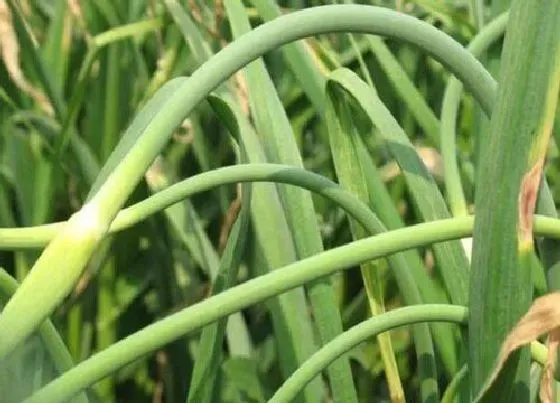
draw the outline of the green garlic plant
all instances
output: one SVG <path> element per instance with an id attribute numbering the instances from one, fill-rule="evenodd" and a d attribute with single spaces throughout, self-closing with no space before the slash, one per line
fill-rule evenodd
<path id="1" fill-rule="evenodd" d="M 501 346 L 537 297 L 557 290 L 559 222 L 556 216 L 559 130 L 554 126 L 560 87 L 560 1 L 471 1 L 459 4 L 427 1 L 394 2 L 372 1 L 370 5 L 253 1 L 180 2 L 176 0 L 108 2 L 16 2 L 0 2 L 2 34 L 0 164 L 3 180 L 0 184 L 0 291 L 0 385 L 8 401 L 41 402 L 135 400 L 205 402 L 217 401 L 334 402 L 382 401 L 536 401 L 541 378 L 541 399 L 550 400 L 555 392 L 555 334 L 550 330 L 535 333 L 504 355 Z M 550 331 L 548 347 L 536 339 Z M 559 325 L 552 318 L 543 328 L 554 329 Z"/>

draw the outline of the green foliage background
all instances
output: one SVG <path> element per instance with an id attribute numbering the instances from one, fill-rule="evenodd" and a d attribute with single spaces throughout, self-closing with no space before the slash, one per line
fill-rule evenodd
<path id="1" fill-rule="evenodd" d="M 472 212 L 478 163 L 489 128 L 485 112 L 470 95 L 457 92 L 458 117 L 439 116 L 452 101 L 445 96 L 451 73 L 423 51 L 401 41 L 360 34 L 335 33 L 316 36 L 269 53 L 219 87 L 214 98 L 200 104 L 180 126 L 126 203 L 131 205 L 188 177 L 239 162 L 280 163 L 299 166 L 339 183 L 377 214 L 382 224 L 361 230 L 341 209 L 322 196 L 281 184 L 225 185 L 201 192 L 104 239 L 72 292 L 50 317 L 76 363 L 152 323 L 220 291 L 301 259 L 381 231 L 449 217 L 463 217 Z M 169 80 L 190 75 L 214 54 L 243 33 L 280 13 L 337 2 L 319 1 L 152 1 L 144 0 L 29 1 L 0 3 L 11 10 L 11 19 L 0 20 L 5 30 L 0 41 L 3 51 L 0 66 L 0 228 L 31 227 L 65 220 L 94 194 L 89 189 L 135 116 L 151 107 L 149 101 L 160 88 L 171 93 L 183 82 Z M 266 401 L 301 362 L 340 329 L 347 329 L 369 318 L 370 310 L 387 310 L 422 302 L 467 305 L 469 242 L 450 241 L 435 247 L 427 246 L 368 263 L 314 282 L 236 313 L 212 330 L 226 333 L 223 343 L 205 345 L 198 330 L 117 371 L 88 389 L 89 401 L 115 402 L 208 401 L 233 402 Z M 388 401 L 392 393 L 384 369 L 391 353 L 408 401 L 428 401 L 422 390 L 424 367 L 414 346 L 434 346 L 437 387 L 444 392 L 466 359 L 461 328 L 447 323 L 402 328 L 390 331 L 390 349 L 383 352 L 377 339 L 371 339 L 350 351 L 348 358 L 331 367 L 329 378 L 350 370 L 358 401 Z M 425 21 L 467 46 L 479 31 L 508 7 L 507 1 L 448 0 L 378 1 L 353 2 L 393 9 Z M 0 370 L 0 384 L 7 402 L 19 401 L 57 376 L 57 369 L 36 335 L 21 346 Z M 1 238 L 0 267 L 19 281 L 27 275 L 45 242 L 40 238 L 21 243 Z M 556 126 L 549 146 L 545 172 L 552 202 L 560 200 L 557 140 L 560 132 Z M 302 401 L 322 401 L 337 393 L 325 376 L 315 379 L 298 398 Z M 500 39 L 476 56 L 497 77 L 502 44 Z M 455 143 L 444 162 L 440 132 L 456 131 Z M 543 294 L 547 287 L 541 266 L 532 271 L 535 295 Z M 225 255 L 235 263 L 222 283 L 215 279 Z M 194 365 L 206 355 L 215 373 L 209 378 Z M 355 134 L 337 145 L 336 124 Z M 367 291 L 368 270 L 375 274 Z M 408 156 L 398 146 L 418 152 Z M 240 202 L 250 192 L 251 205 Z M 329 315 L 339 310 L 341 319 Z"/>

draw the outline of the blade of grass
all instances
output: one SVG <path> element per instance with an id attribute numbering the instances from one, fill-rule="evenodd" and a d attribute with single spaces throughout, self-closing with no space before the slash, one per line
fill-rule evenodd
<path id="1" fill-rule="evenodd" d="M 42 49 L 42 56 L 45 60 L 45 64 L 52 73 L 53 86 L 59 94 L 64 94 L 65 84 L 67 77 L 70 50 L 72 25 L 67 10 L 67 2 L 60 0 L 56 2 L 53 17 L 50 21 L 47 31 L 45 43 Z"/>
<path id="2" fill-rule="evenodd" d="M 511 8 L 512 0 L 492 0 L 491 3 L 491 15 L 496 16 L 504 12 L 509 8 Z"/>
<path id="3" fill-rule="evenodd" d="M 356 39 L 356 35 L 352 34 L 346 34 L 349 40 L 352 48 L 354 52 L 356 61 L 358 62 L 359 68 L 364 80 L 371 86 L 373 87 L 373 82 L 372 84 L 370 73 L 368 69 L 365 61 Z M 337 65 L 336 68 L 343 67 L 338 65 Z"/>
<path id="4" fill-rule="evenodd" d="M 276 187 L 256 184 L 253 188 L 252 209 L 252 220 L 258 245 L 262 251 L 266 267 L 260 269 L 262 275 L 282 265 L 297 260 L 297 256 L 293 236 L 289 229 L 285 213 Z M 309 356 L 316 350 L 311 320 L 307 314 L 307 306 L 303 289 L 298 289 L 269 302 L 274 325 L 275 335 L 278 341 L 280 363 L 284 375 L 288 376 Z M 230 131 L 234 131 L 233 122 L 237 122 L 239 129 L 240 142 L 246 150 L 250 163 L 266 161 L 266 156 L 257 136 L 238 106 L 227 100 L 212 96 L 212 105 L 215 110 L 230 127 Z M 313 401 L 323 395 L 323 389 L 318 379 L 305 390 L 304 401 Z"/>
<path id="5" fill-rule="evenodd" d="M 225 147 L 229 148 L 229 144 L 226 145 L 219 136 L 206 134 L 200 116 L 192 115 L 188 118 L 192 125 L 190 132 L 193 134 L 192 149 L 198 163 L 202 171 L 208 171 L 216 168 L 226 163 L 222 157 L 222 151 Z M 230 206 L 229 193 L 223 188 L 215 189 L 215 191 L 222 214 L 226 215 Z"/>
<path id="6" fill-rule="evenodd" d="M 440 149 L 439 132 L 439 121 L 401 65 L 396 57 L 392 53 L 382 39 L 378 37 L 368 36 L 369 45 L 380 65 L 394 87 L 401 100 L 406 104 L 412 114 L 431 142 L 436 148 Z"/>
<path id="7" fill-rule="evenodd" d="M 189 15 L 177 1 L 173 0 L 166 0 L 165 5 L 168 11 L 181 33 L 185 42 L 192 51 L 197 66 L 199 66 L 208 60 L 214 54 L 211 47 L 200 32 L 198 27 Z M 208 136 L 195 136 L 193 142 L 194 151 L 203 170 L 208 170 L 212 168 L 216 168 L 219 164 L 214 157 L 212 148 L 207 137 Z M 220 188 L 218 194 L 222 211 L 225 215 L 229 206 L 227 195 Z M 226 90 L 229 83 L 221 83 L 219 90 Z M 195 128 L 197 124 L 197 119 L 190 119 Z M 229 90 L 234 91 L 233 87 L 229 84 Z"/>
<path id="8" fill-rule="evenodd" d="M 201 219 L 194 206 L 190 201 L 186 200 L 184 203 L 176 204 L 165 210 L 165 215 L 169 224 L 177 234 L 179 239 L 185 246 L 192 258 L 202 269 L 202 271 L 212 279 L 217 275 L 217 270 L 219 263 L 219 256 L 206 232 Z M 146 176 L 146 180 L 151 192 L 155 194 L 164 190 L 174 183 L 174 178 L 172 178 L 168 168 L 163 166 L 163 161 L 156 161 L 152 166 Z"/>
<path id="9" fill-rule="evenodd" d="M 120 85 L 120 67 L 121 59 L 125 56 L 122 47 L 117 44 L 112 44 L 106 48 L 106 62 L 104 65 L 106 70 L 105 77 L 106 81 L 102 84 L 105 90 L 103 105 L 104 105 L 103 117 L 104 116 L 99 153 L 101 161 L 105 161 L 115 147 L 120 130 L 120 116 L 123 108 L 119 107 L 121 90 Z"/>
<path id="10" fill-rule="evenodd" d="M 335 86 L 327 85 L 327 100 L 326 115 L 328 126 L 330 147 L 337 176 L 343 188 L 356 195 L 358 199 L 365 203 L 369 202 L 370 197 L 360 156 L 357 152 L 355 127 L 351 124 L 349 109 L 345 101 L 343 92 Z M 403 388 L 396 363 L 394 350 L 392 346 L 390 334 L 384 334 L 377 337 L 380 348 L 391 399 L 394 402 L 405 402 L 405 397 Z M 372 317 L 379 315 L 385 311 L 384 295 L 380 279 L 375 266 L 372 262 L 367 262 L 361 265 L 361 273 Z M 361 239 L 368 235 L 365 229 L 351 220 L 350 223 L 353 239 Z M 437 391 L 433 394 L 437 396 Z"/>
<path id="11" fill-rule="evenodd" d="M 402 98 L 413 112 L 426 133 L 438 144 L 437 138 L 438 134 L 434 129 L 439 129 L 439 122 L 409 78 L 397 59 L 391 54 L 381 38 L 368 36 L 365 41 L 371 48 Z M 366 161 L 370 157 L 363 157 L 362 165 L 366 171 L 367 185 L 370 189 L 370 202 L 374 210 L 389 229 L 399 228 L 404 226 L 384 185 L 377 170 L 370 161 Z M 417 253 L 411 251 L 405 253 L 407 264 L 411 268 L 424 302 L 435 303 L 448 303 L 447 297 L 442 299 L 431 280 L 426 274 L 425 269 Z M 447 370 L 451 375 L 456 371 L 457 359 L 455 352 L 454 339 L 449 327 L 437 324 L 432 326 L 434 330 L 433 334 Z M 392 263 L 401 290 L 409 289 L 404 280 L 407 276 L 398 273 L 408 273 L 405 264 L 399 272 L 397 262 Z M 421 301 L 413 297 L 414 292 L 404 292 L 404 299 L 412 305 Z M 374 86 L 366 72 L 367 85 Z M 358 60 L 361 60 L 361 56 L 358 52 Z"/>
<path id="12" fill-rule="evenodd" d="M 6 166 L 11 168 L 15 193 L 20 212 L 21 220 L 24 225 L 35 225 L 47 222 L 51 216 L 55 183 L 56 171 L 51 162 L 42 152 L 45 147 L 40 134 L 34 130 L 24 131 L 12 125 L 11 129 L 12 135 L 7 138 L 4 145 L 7 151 Z M 44 197 L 36 197 L 40 194 Z"/>
<path id="13" fill-rule="evenodd" d="M 118 25 L 121 19 L 120 13 L 118 11 L 117 5 L 107 0 L 99 0 L 94 3 L 96 7 L 100 13 L 110 25 Z"/>
<path id="14" fill-rule="evenodd" d="M 389 150 L 400 166 L 416 205 L 417 205 L 423 219 L 427 221 L 450 217 L 449 212 L 433 178 L 429 173 L 404 132 L 381 101 L 373 91 L 350 70 L 340 69 L 331 74 L 331 79 L 338 83 L 355 98 L 361 107 L 367 114 L 375 126 L 379 128 L 381 134 L 387 143 Z M 445 285 L 451 299 L 456 304 L 467 304 L 468 273 L 468 262 L 458 241 L 435 245 L 434 249 Z"/>
<path id="15" fill-rule="evenodd" d="M 51 219 L 54 204 L 53 199 L 56 186 L 56 169 L 42 151 L 46 148 L 40 134 L 33 129 L 25 132 L 13 125 L 9 125 L 12 135 L 5 138 L 6 156 L 5 166 L 10 168 L 13 173 L 13 187 L 17 207 L 20 213 L 20 220 L 25 225 L 41 224 L 47 222 Z M 15 268 L 16 278 L 20 281 L 25 277 L 38 254 L 34 251 L 16 253 L 15 262 Z M 45 197 L 36 197 L 40 195 Z"/>
<path id="16" fill-rule="evenodd" d="M 401 253 L 404 259 L 394 256 L 389 259 L 397 281 L 405 302 L 410 305 L 425 303 L 448 303 L 449 299 L 429 275 L 420 256 L 417 251 L 406 251 Z M 370 158 L 365 146 L 360 146 L 358 150 L 368 179 L 367 184 L 370 190 L 370 206 L 389 230 L 400 228 L 405 226 L 378 171 Z M 444 367 L 449 375 L 454 374 L 457 369 L 457 359 L 455 337 L 450 327 L 443 324 L 431 324 L 432 336 L 442 359 Z M 418 325 L 413 328 L 418 357 L 428 356 L 433 353 L 428 329 L 418 329 L 424 326 Z M 419 371 L 426 371 L 425 379 L 431 379 L 434 369 L 430 369 L 430 360 L 421 360 L 427 367 L 420 366 Z"/>
<path id="17" fill-rule="evenodd" d="M 294 134 L 287 116 L 262 59 L 258 59 L 246 67 L 243 73 L 247 80 L 248 97 L 257 132 L 261 135 L 263 145 L 271 162 L 283 163 L 303 167 L 303 162 L 294 138 Z M 313 202 L 308 192 L 292 187 L 277 187 L 290 231 L 291 231 L 298 259 L 314 255 L 323 251 L 323 247 Z M 315 322 L 322 344 L 327 342 L 342 332 L 342 323 L 335 294 L 330 279 L 324 279 L 306 285 L 312 308 Z M 328 370 L 330 384 L 334 401 L 357 402 L 348 360 L 338 360 Z M 238 1 L 225 1 L 225 7 L 233 33 L 236 38 L 250 31 L 250 25 L 244 7 Z M 270 116 L 275 116 L 275 121 L 271 121 Z"/>
<path id="18" fill-rule="evenodd" d="M 9 191 L 10 187 L 6 179 L 0 176 L 0 225 L 3 227 L 16 227 L 16 223 L 11 204 L 11 199 Z"/>
<path id="19" fill-rule="evenodd" d="M 491 135 L 481 161 L 478 189 L 476 193 L 477 216 L 474 236 L 473 265 L 470 294 L 471 317 L 469 321 L 470 348 L 471 390 L 475 397 L 479 394 L 492 370 L 502 342 L 507 334 L 527 310 L 531 300 L 530 264 L 533 251 L 532 220 L 545 156 L 554 120 L 560 84 L 560 24 L 560 2 L 542 2 L 537 5 L 515 0 L 512 5 L 503 53 L 499 95 L 491 121 Z M 499 399 L 527 400 L 529 391 L 529 361 L 527 348 L 511 356 L 494 385 L 483 397 L 484 401 Z"/>
<path id="20" fill-rule="evenodd" d="M 281 51 L 303 90 L 311 102 L 318 111 L 322 111 L 325 106 L 325 97 L 323 91 L 325 80 L 324 76 L 318 71 L 314 57 L 306 46 L 302 43 L 294 43 L 283 47 Z M 251 0 L 251 2 L 256 8 L 260 16 L 266 21 L 271 21 L 282 15 L 280 9 L 274 0 Z"/>
<path id="21" fill-rule="evenodd" d="M 70 138 L 70 148 L 76 164 L 84 182 L 90 185 L 94 182 L 100 170 L 99 162 L 93 151 L 86 141 L 77 135 Z M 54 151 L 54 146 L 62 127 L 55 121 L 43 115 L 26 111 L 21 111 L 13 114 L 12 119 L 16 124 L 21 123 L 30 125 L 45 138 L 49 145 Z M 62 160 L 67 161 L 67 157 L 65 155 Z"/>
<path id="22" fill-rule="evenodd" d="M 177 26 L 181 31 L 185 40 L 189 45 L 193 53 L 196 60 L 200 63 L 202 63 L 211 57 L 213 53 L 209 45 L 204 39 L 189 15 L 184 10 L 182 6 L 175 0 L 165 0 L 164 3 L 169 13 Z"/>
<path id="23" fill-rule="evenodd" d="M 226 328 L 227 320 L 222 319 L 202 330 L 200 345 L 187 398 L 187 402 L 210 402 L 215 392 L 215 381 L 222 358 L 222 343 Z M 244 185 L 242 189 L 242 204 L 235 223 L 231 231 L 223 254 L 220 262 L 220 266 L 212 287 L 212 294 L 215 295 L 233 286 L 237 278 L 238 270 L 245 247 L 246 237 L 249 226 L 251 195 L 251 185 Z M 247 157 L 242 149 L 240 157 L 242 163 Z M 237 138 L 240 138 L 238 127 L 236 132 L 230 133 Z"/>
<path id="24" fill-rule="evenodd" d="M 419 304 L 423 302 L 429 302 L 446 303 L 448 298 L 442 297 L 427 274 L 424 266 L 416 251 L 408 251 L 390 257 L 389 261 L 404 300 L 408 304 Z M 380 218 L 391 229 L 400 228 L 404 226 L 380 175 L 373 163 L 360 138 L 355 138 L 355 144 L 361 165 L 367 178 L 366 185 L 369 189 L 369 203 Z M 426 400 L 433 399 L 437 394 L 437 385 L 434 385 L 434 381 L 437 377 L 434 353 L 430 333 L 427 325 L 418 325 L 413 327 L 413 335 L 418 362 L 420 363 L 418 369 L 421 382 L 421 392 Z M 452 374 L 456 365 L 456 359 L 454 337 L 449 328 L 441 324 L 433 324 L 434 331 L 433 335 L 447 370 Z M 383 226 L 367 228 L 372 233 L 386 231 Z M 352 116 L 357 117 L 360 111 L 352 108 Z M 329 81 L 329 86 L 335 86 L 337 81 Z"/>
<path id="25" fill-rule="evenodd" d="M 113 320 L 106 320 L 105 318 L 110 317 L 115 306 L 118 306 L 115 291 L 115 286 L 117 279 L 115 256 L 108 255 L 104 260 L 97 277 L 97 283 L 98 287 L 97 294 L 97 321 L 104 321 L 103 326 L 97 326 L 96 333 L 96 349 L 99 351 L 106 349 L 117 341 L 117 323 Z M 108 403 L 114 402 L 115 380 L 112 376 L 102 380 L 95 385 L 95 390 L 100 398 Z M 106 242 L 112 243 L 112 239 L 107 237 Z"/>
<path id="26" fill-rule="evenodd" d="M 468 366 L 465 364 L 456 374 L 447 387 L 442 397 L 441 403 L 453 403 L 458 397 L 460 391 L 460 387 L 464 381 L 468 379 Z"/>
<path id="27" fill-rule="evenodd" d="M 150 80 L 149 84 L 147 85 L 142 98 L 139 102 L 138 107 L 142 107 L 155 93 L 166 82 L 172 78 L 174 67 L 175 69 L 178 64 L 182 41 L 179 33 L 171 29 L 165 36 L 165 50 L 158 59 L 157 63 L 157 67 Z"/>
<path id="28" fill-rule="evenodd" d="M 107 47 L 100 68 L 105 70 L 100 80 L 104 80 L 102 96 L 98 98 L 103 116 L 98 152 L 101 161 L 105 161 L 117 142 L 117 137 L 120 131 L 121 122 L 126 108 L 119 107 L 122 94 L 120 68 L 122 59 L 126 57 L 124 47 L 117 43 Z M 117 278 L 116 257 L 110 255 L 105 260 L 98 275 L 97 287 L 97 316 L 101 321 L 105 321 L 104 326 L 96 328 L 96 349 L 102 350 L 113 344 L 117 339 L 117 322 L 106 319 L 111 316 L 113 309 L 117 304 L 116 287 Z M 106 378 L 94 386 L 101 400 L 114 403 L 115 383 L 114 378 Z M 113 239 L 109 238 L 105 241 L 111 243 Z M 64 132 L 60 139 L 64 142 Z M 118 245 L 114 245 L 114 249 L 118 250 Z M 59 143 L 59 147 L 64 143 Z M 59 152 L 63 150 L 59 148 Z"/>

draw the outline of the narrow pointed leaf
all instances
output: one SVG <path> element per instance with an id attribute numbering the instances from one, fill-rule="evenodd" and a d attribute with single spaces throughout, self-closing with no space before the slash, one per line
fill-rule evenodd
<path id="1" fill-rule="evenodd" d="M 243 74 L 247 79 L 248 96 L 252 113 L 255 118 L 255 125 L 270 161 L 303 167 L 303 162 L 290 123 L 271 79 L 262 60 L 258 59 L 244 69 Z M 301 189 L 282 186 L 278 188 L 286 218 L 294 240 L 294 245 L 299 259 L 323 252 L 322 242 L 313 202 L 309 193 Z M 327 342 L 342 332 L 342 325 L 336 297 L 330 279 L 324 279 L 306 286 L 309 296 L 315 321 L 322 343 Z M 334 399 L 338 401 L 352 402 L 357 401 L 348 360 L 342 359 L 335 362 L 328 370 Z M 225 1 L 226 8 L 235 38 L 251 30 L 244 7 L 238 1 Z M 269 118 L 275 116 L 274 121 Z"/>
<path id="2" fill-rule="evenodd" d="M 254 184 L 251 202 L 251 216 L 257 242 L 262 251 L 266 267 L 259 268 L 261 275 L 293 261 L 297 260 L 293 237 L 288 225 L 285 213 L 276 187 L 265 184 Z M 309 356 L 316 350 L 313 334 L 312 324 L 307 314 L 307 306 L 303 289 L 299 288 L 280 296 L 268 303 L 273 320 L 275 335 L 278 341 L 280 365 L 286 377 L 290 374 Z M 221 115 L 233 132 L 232 119 L 233 115 L 239 128 L 240 142 L 245 148 L 250 162 L 254 163 L 266 161 L 265 153 L 256 134 L 240 110 L 240 108 L 228 99 L 213 98 L 212 104 L 216 112 Z M 316 380 L 304 390 L 302 401 L 312 401 L 323 394 L 323 389 L 320 381 Z"/>
<path id="3" fill-rule="evenodd" d="M 385 140 L 390 151 L 402 170 L 414 201 L 422 217 L 425 221 L 451 217 L 443 198 L 433 178 L 418 155 L 405 133 L 372 89 L 352 72 L 346 69 L 340 69 L 331 74 L 331 79 L 336 81 L 350 93 L 364 110 Z M 468 276 L 468 262 L 460 243 L 454 241 L 435 245 L 434 248 L 444 282 L 450 297 L 454 304 L 467 304 Z"/>
<path id="4" fill-rule="evenodd" d="M 472 394 L 478 395 L 490 374 L 503 340 L 530 305 L 532 293 L 530 272 L 533 250 L 532 221 L 546 152 L 555 116 L 560 82 L 560 3 L 556 1 L 541 1 L 536 3 L 514 0 L 510 13 L 501 65 L 499 95 L 491 118 L 490 137 L 482 154 L 479 179 L 476 195 L 476 212 L 470 298 L 471 317 L 469 321 L 471 384 Z M 483 397 L 483 401 L 493 401 L 497 398 L 513 401 L 528 400 L 529 380 L 529 360 L 528 349 L 522 349 L 510 356 L 495 384 Z"/>
<path id="5" fill-rule="evenodd" d="M 326 112 L 329 131 L 329 142 L 337 176 L 342 186 L 357 196 L 361 201 L 368 203 L 370 198 L 365 175 L 357 145 L 360 140 L 351 121 L 349 108 L 344 98 L 344 92 L 331 85 L 327 85 L 327 105 Z M 404 392 L 400 378 L 391 341 L 390 334 L 384 334 L 378 336 L 386 376 L 392 401 L 405 402 Z M 361 265 L 361 272 L 372 316 L 382 314 L 385 310 L 385 304 L 381 280 L 376 267 L 371 261 Z M 354 239 L 361 239 L 368 235 L 365 229 L 351 221 L 352 234 Z"/>

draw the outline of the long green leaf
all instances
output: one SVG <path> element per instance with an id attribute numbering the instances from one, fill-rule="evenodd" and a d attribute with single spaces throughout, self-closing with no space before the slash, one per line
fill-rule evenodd
<path id="1" fill-rule="evenodd" d="M 294 73 L 304 92 L 317 110 L 322 111 L 325 105 L 325 98 L 323 90 L 325 79 L 319 72 L 311 54 L 302 43 L 294 43 L 286 46 L 282 47 L 282 52 L 289 66 Z M 266 21 L 271 21 L 282 15 L 280 9 L 274 0 L 251 0 L 257 9 L 262 18 Z"/>
<path id="2" fill-rule="evenodd" d="M 419 210 L 422 218 L 426 221 L 451 217 L 442 196 L 435 182 L 402 129 L 372 89 L 349 70 L 340 69 L 331 74 L 331 79 L 335 80 L 349 92 L 359 103 L 385 140 L 391 153 L 398 163 L 403 173 L 415 203 Z M 444 283 L 452 301 L 457 304 L 467 304 L 468 276 L 468 262 L 459 242 L 449 242 L 436 245 L 434 249 Z"/>
<path id="3" fill-rule="evenodd" d="M 349 108 L 344 97 L 344 92 L 332 85 L 327 85 L 327 103 L 326 114 L 329 132 L 329 141 L 337 176 L 342 186 L 363 202 L 368 203 L 370 198 L 361 157 L 357 150 L 360 139 L 351 121 Z M 404 390 L 400 379 L 390 336 L 389 334 L 384 334 L 377 337 L 379 343 L 392 402 L 405 402 Z M 385 305 L 381 279 L 373 262 L 367 262 L 361 265 L 361 272 L 372 316 L 381 315 L 385 310 Z M 353 239 L 361 239 L 368 235 L 366 230 L 353 221 L 350 222 Z M 437 396 L 437 390 L 433 394 Z"/>
<path id="4" fill-rule="evenodd" d="M 448 303 L 449 299 L 441 288 L 434 281 L 429 274 L 418 252 L 413 250 L 400 253 L 403 258 L 397 255 L 389 259 L 405 303 L 411 305 L 422 303 Z M 359 148 L 363 165 L 368 179 L 367 184 L 370 190 L 370 204 L 373 210 L 389 230 L 403 228 L 405 225 L 377 169 L 374 165 L 364 145 Z M 456 338 L 451 327 L 444 324 L 432 324 L 432 337 L 448 375 L 454 374 L 457 368 Z M 413 328 L 416 347 L 418 356 L 430 356 L 431 352 L 430 333 L 425 329 L 417 330 L 423 326 L 419 325 Z M 433 375 L 429 360 L 425 360 L 426 368 L 422 366 L 418 369 L 426 371 L 425 378 L 430 379 Z"/>
<path id="5" fill-rule="evenodd" d="M 280 266 L 297 260 L 293 237 L 290 231 L 277 188 L 269 185 L 258 184 L 253 187 L 251 206 L 252 221 L 258 246 L 261 251 L 265 267 L 259 268 L 260 273 L 264 274 Z M 269 302 L 276 337 L 278 341 L 280 362 L 283 373 L 287 376 L 293 372 L 304 360 L 316 350 L 313 334 L 312 323 L 306 314 L 307 308 L 303 289 L 296 289 Z M 246 150 L 250 162 L 255 163 L 266 161 L 265 153 L 256 134 L 238 106 L 234 104 L 226 98 L 220 102 L 220 98 L 212 98 L 216 111 L 223 115 L 223 121 L 231 121 L 233 115 L 239 126 L 240 142 Z M 307 388 L 304 394 L 307 401 L 313 401 L 323 395 L 323 389 L 318 379 Z"/>
<path id="6" fill-rule="evenodd" d="M 243 73 L 247 79 L 248 95 L 252 113 L 255 118 L 255 124 L 270 161 L 303 167 L 303 163 L 287 116 L 263 61 L 259 59 L 247 66 Z M 279 193 L 294 243 L 297 255 L 299 259 L 314 255 L 323 251 L 323 247 L 315 211 L 311 197 L 308 193 L 300 189 L 289 187 L 279 187 Z M 330 279 L 324 279 L 306 285 L 312 307 L 315 321 L 322 343 L 327 342 L 342 332 L 342 323 L 335 294 Z M 328 370 L 333 396 L 336 401 L 357 402 L 349 362 L 343 359 L 335 362 Z M 238 1 L 225 1 L 226 10 L 228 14 L 234 37 L 239 37 L 251 29 L 244 7 Z M 269 118 L 275 116 L 274 122 Z"/>
<path id="7" fill-rule="evenodd" d="M 197 30 L 191 18 L 184 11 L 181 6 L 174 1 L 172 0 L 166 2 L 168 9 L 172 15 L 183 34 L 186 40 L 194 51 L 195 57 L 200 64 L 204 62 L 211 56 L 211 51 Z M 285 313 L 289 311 L 291 304 L 298 304 L 296 295 L 294 295 L 291 301 L 288 297 L 278 303 L 274 302 L 270 304 L 271 311 L 277 328 L 285 325 L 290 326 L 290 319 L 285 316 Z M 281 352 L 282 361 L 285 371 L 290 372 L 292 367 L 298 364 L 288 357 L 296 357 L 300 354 L 294 343 L 287 342 L 279 344 Z M 221 105 L 226 108 L 219 108 L 218 111 L 222 112 L 223 119 L 228 125 L 231 132 L 237 132 L 240 128 L 234 123 L 237 119 L 229 107 L 216 99 L 213 106 Z M 259 199 L 258 204 L 262 195 L 266 194 L 265 199 L 269 197 L 275 198 L 274 191 L 267 190 L 263 187 L 256 187 L 256 194 Z M 256 148 L 251 148 L 251 156 L 258 159 L 256 160 L 265 161 L 261 155 L 260 145 L 255 144 Z M 275 238 L 266 236 L 260 240 L 261 247 L 263 241 L 266 245 L 265 248 L 271 248 Z M 251 133 L 252 129 L 245 122 L 243 132 L 247 133 Z M 197 390 L 197 385 L 198 379 L 194 379 L 195 383 L 191 386 Z M 188 398 L 195 398 L 199 396 L 190 394 Z M 262 227 L 262 222 L 256 222 L 255 225 Z M 284 340 L 290 340 L 284 337 L 280 337 Z M 289 330 L 286 334 L 293 334 Z M 225 113 L 229 108 L 231 112 Z M 262 217 L 263 215 L 259 213 L 255 213 Z M 287 349 L 285 354 L 282 350 Z M 233 87 L 229 87 L 233 92 Z M 205 393 L 202 389 L 200 393 Z M 255 137 L 249 142 L 254 141 Z M 239 114 L 238 117 L 243 120 Z"/>
<path id="8" fill-rule="evenodd" d="M 480 393 L 492 369 L 506 335 L 529 307 L 532 294 L 530 277 L 531 257 L 533 252 L 532 221 L 547 148 L 555 116 L 560 84 L 560 3 L 556 1 L 544 1 L 536 3 L 514 0 L 510 13 L 501 66 L 499 95 L 491 120 L 490 137 L 482 154 L 479 179 L 476 195 L 477 216 L 475 226 L 470 301 L 472 315 L 469 320 L 471 384 L 471 391 L 475 396 Z M 529 363 L 528 348 L 511 355 L 494 387 L 484 396 L 484 401 L 526 401 L 529 396 Z"/>
<path id="9" fill-rule="evenodd" d="M 387 75 L 399 96 L 408 107 L 411 113 L 432 143 L 439 149 L 439 121 L 401 65 L 397 59 L 391 52 L 382 39 L 378 37 L 369 37 L 368 39 L 371 49 L 378 60 L 382 68 Z"/>
<path id="10" fill-rule="evenodd" d="M 62 94 L 64 91 L 68 68 L 71 41 L 69 39 L 71 32 L 71 21 L 68 17 L 67 10 L 67 2 L 63 0 L 57 0 L 54 12 L 47 31 L 47 37 L 42 52 L 45 62 L 52 74 L 53 84 L 52 84 L 56 91 Z"/>
<path id="11" fill-rule="evenodd" d="M 184 39 L 189 45 L 193 53 L 196 60 L 201 64 L 212 56 L 212 51 L 209 45 L 204 39 L 189 15 L 184 10 L 182 6 L 175 0 L 165 0 L 164 2 L 169 12 L 183 35 Z"/>
<path id="12" fill-rule="evenodd" d="M 213 396 L 216 392 L 215 384 L 222 356 L 222 344 L 227 323 L 232 319 L 231 315 L 228 319 L 223 319 L 203 329 L 197 357 L 193 371 L 187 402 L 211 402 Z M 242 189 L 242 204 L 235 223 L 230 233 L 226 247 L 222 255 L 216 278 L 213 280 L 212 293 L 215 295 L 233 286 L 236 280 L 239 266 L 244 249 L 249 225 L 251 193 L 251 185 L 244 185 Z M 232 133 L 238 139 L 240 133 Z M 231 346 L 229 355 L 232 355 Z M 242 161 L 247 157 L 242 156 Z"/>

